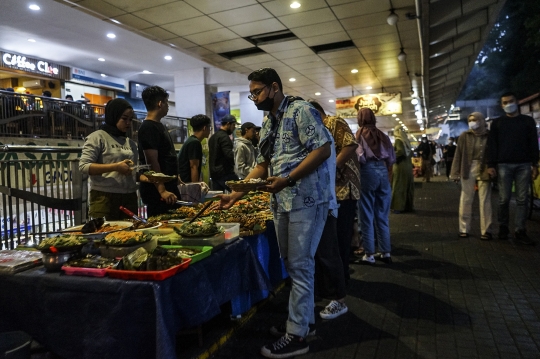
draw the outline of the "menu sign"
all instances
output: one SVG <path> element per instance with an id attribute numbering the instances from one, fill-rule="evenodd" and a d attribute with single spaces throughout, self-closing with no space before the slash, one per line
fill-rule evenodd
<path id="1" fill-rule="evenodd" d="M 376 94 L 366 94 L 348 98 L 341 98 L 336 100 L 336 115 L 345 118 L 356 117 L 358 112 L 361 108 L 370 108 L 376 116 L 386 116 L 394 114 L 401 114 L 402 110 L 401 93 L 380 93 Z"/>
<path id="2" fill-rule="evenodd" d="M 51 63 L 47 61 L 33 58 L 11 52 L 4 52 L 0 51 L 1 58 L 0 63 L 0 67 L 13 69 L 37 74 L 60 79 L 66 79 L 66 70 L 69 74 L 69 68 Z"/>

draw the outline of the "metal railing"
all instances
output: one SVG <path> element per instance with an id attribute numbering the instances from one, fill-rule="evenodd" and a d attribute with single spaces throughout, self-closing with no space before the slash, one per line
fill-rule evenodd
<path id="1" fill-rule="evenodd" d="M 80 172 L 78 156 L 83 149 L 78 147 L 48 146 L 44 147 L 32 146 L 9 146 L 3 145 L 0 149 L 0 249 L 13 248 L 22 243 L 38 243 L 42 237 L 39 233 L 55 231 L 82 223 L 87 217 L 88 187 L 87 183 L 88 177 Z M 24 153 L 28 159 L 14 159 L 16 153 Z"/>
<path id="2" fill-rule="evenodd" d="M 69 139 L 83 139 L 101 126 L 104 120 L 104 106 L 76 102 L 26 94 L 22 94 L 6 91 L 0 91 L 0 137 L 58 138 Z M 169 131 L 174 143 L 184 143 L 187 138 L 187 118 L 166 116 L 161 121 Z M 138 129 L 146 115 L 146 112 L 136 111 L 137 120 L 132 121 L 131 128 L 128 132 L 128 136 L 136 141 Z"/>

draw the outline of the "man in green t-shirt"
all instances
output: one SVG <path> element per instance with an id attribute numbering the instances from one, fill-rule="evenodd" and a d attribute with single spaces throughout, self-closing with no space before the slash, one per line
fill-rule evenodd
<path id="1" fill-rule="evenodd" d="M 210 135 L 211 121 L 209 117 L 205 115 L 200 114 L 195 116 L 194 116 L 189 120 L 194 134 L 190 136 L 183 145 L 178 155 L 178 170 L 181 180 L 185 183 L 200 182 L 200 178 L 202 162 L 203 152 L 201 141 Z"/>

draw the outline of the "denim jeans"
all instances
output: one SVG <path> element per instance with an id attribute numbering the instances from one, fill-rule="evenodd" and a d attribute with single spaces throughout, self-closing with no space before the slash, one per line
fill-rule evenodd
<path id="1" fill-rule="evenodd" d="M 274 212 L 274 220 L 280 253 L 292 282 L 292 286 L 289 298 L 289 314 L 286 326 L 287 333 L 305 337 L 309 330 L 309 324 L 315 324 L 314 307 L 314 281 L 315 263 L 314 258 L 328 214 L 328 202 L 311 207 L 289 212 Z"/>
<path id="2" fill-rule="evenodd" d="M 515 220 L 515 231 L 526 230 L 527 207 L 526 205 L 527 197 L 531 182 L 531 163 L 525 163 L 514 164 L 510 163 L 503 163 L 497 166 L 499 194 L 499 201 L 498 218 L 499 226 L 509 226 L 509 205 L 512 189 L 512 184 L 515 180 L 516 207 Z"/>
<path id="3" fill-rule="evenodd" d="M 375 253 L 375 235 L 377 236 L 379 251 L 383 253 L 391 253 L 389 221 L 389 215 L 391 199 L 391 188 L 386 165 L 384 161 L 369 161 L 361 165 L 360 176 L 361 174 L 361 196 L 360 200 L 361 210 L 361 224 L 362 236 L 365 253 L 370 255 Z"/>

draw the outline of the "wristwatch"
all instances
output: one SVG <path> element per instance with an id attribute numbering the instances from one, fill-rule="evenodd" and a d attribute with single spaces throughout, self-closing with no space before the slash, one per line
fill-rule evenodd
<path id="1" fill-rule="evenodd" d="M 288 187 L 292 187 L 296 184 L 296 180 L 294 180 L 294 179 L 289 176 L 291 175 L 287 175 L 286 177 L 287 181 L 287 185 Z"/>

